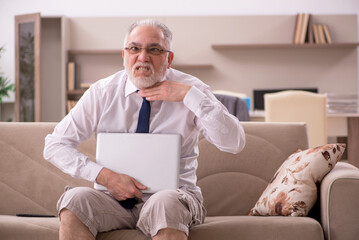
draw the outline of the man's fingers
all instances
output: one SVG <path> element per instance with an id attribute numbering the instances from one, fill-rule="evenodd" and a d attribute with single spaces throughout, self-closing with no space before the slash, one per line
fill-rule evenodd
<path id="1" fill-rule="evenodd" d="M 127 198 L 122 196 L 119 196 L 115 198 L 118 200 L 121 201 L 128 199 Z"/>
<path id="2" fill-rule="evenodd" d="M 174 81 L 170 81 L 166 80 L 164 81 L 156 84 L 152 87 L 146 88 L 147 89 L 142 89 L 139 93 L 141 97 L 146 97 L 147 100 L 152 101 L 156 100 L 171 101 L 177 102 L 179 101 L 183 101 L 184 98 L 192 86 Z"/>
<path id="3" fill-rule="evenodd" d="M 142 194 L 141 190 L 143 190 L 147 188 L 147 187 L 142 184 L 135 179 L 127 175 L 123 174 L 115 174 L 111 179 L 111 184 L 107 186 L 110 193 L 113 196 L 118 200 L 124 200 L 128 198 L 134 198 L 132 197 L 142 198 Z"/>
<path id="4" fill-rule="evenodd" d="M 136 180 L 134 180 L 135 185 L 139 190 L 143 190 L 147 189 L 147 187 L 141 183 Z"/>
<path id="5" fill-rule="evenodd" d="M 141 97 L 146 97 L 147 100 L 152 101 L 158 100 L 169 101 L 176 101 L 176 94 L 177 90 L 174 89 L 176 83 L 168 81 L 165 81 L 158 83 L 151 87 L 144 89 L 142 89 L 139 93 Z"/>

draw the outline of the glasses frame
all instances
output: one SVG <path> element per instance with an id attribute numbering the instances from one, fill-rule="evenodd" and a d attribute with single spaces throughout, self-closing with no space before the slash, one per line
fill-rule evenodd
<path id="1" fill-rule="evenodd" d="M 124 50 L 128 51 L 129 54 L 134 55 L 139 54 L 143 51 L 141 50 L 146 50 L 147 53 L 154 56 L 158 56 L 166 52 L 171 52 L 171 51 L 166 49 L 162 49 L 158 47 L 142 47 L 133 46 L 129 47 L 125 47 Z M 138 49 L 139 49 L 139 51 L 135 53 L 131 53 L 131 48 L 132 48 L 134 47 Z M 155 53 L 151 52 L 151 49 L 155 49 L 153 48 L 158 49 L 159 53 L 157 54 L 153 54 Z"/>

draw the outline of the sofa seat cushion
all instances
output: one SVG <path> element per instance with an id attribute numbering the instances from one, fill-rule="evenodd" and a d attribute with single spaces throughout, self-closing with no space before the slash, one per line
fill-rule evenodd
<path id="1" fill-rule="evenodd" d="M 304 239 L 309 240 L 324 240 L 323 231 L 319 222 L 314 219 L 306 217 L 298 218 L 294 217 L 262 216 L 224 216 L 220 217 L 207 217 L 204 224 L 193 227 L 190 232 L 189 240 L 215 240 L 222 239 L 241 240 L 264 239 L 269 240 L 273 239 L 278 240 L 285 240 L 289 239 L 296 240 Z M 21 240 L 25 239 L 30 240 L 45 239 L 47 240 L 58 239 L 59 223 L 59 218 L 26 218 L 4 215 L 0 215 L 0 239 L 5 240 Z M 98 240 L 126 239 L 141 240 L 147 240 L 148 238 L 138 230 L 118 230 L 105 233 L 100 233 L 97 237 Z"/>
<path id="2" fill-rule="evenodd" d="M 226 239 L 237 240 L 251 240 L 255 239 L 278 240 L 289 240 L 287 239 L 296 240 L 324 240 L 323 230 L 319 222 L 312 218 L 306 217 L 299 218 L 293 217 L 267 216 L 220 216 L 218 217 L 207 217 L 204 224 L 193 227 L 190 232 L 189 240 L 199 240 L 203 239 L 210 240 Z"/>
<path id="3" fill-rule="evenodd" d="M 220 217 L 207 217 L 204 224 L 193 227 L 190 231 L 189 240 L 216 240 L 220 239 L 243 240 L 263 239 L 270 240 L 288 240 L 286 239 L 300 240 L 304 239 L 309 240 L 324 240 L 323 230 L 319 222 L 314 219 L 306 217 L 301 218 L 289 217 L 279 217 L 237 216 L 222 216 Z M 137 230 L 119 230 L 105 233 L 100 233 L 97 237 L 98 240 L 131 239 L 136 240 L 151 240 Z"/>
<path id="4" fill-rule="evenodd" d="M 60 226 L 59 218 L 38 218 L 20 217 L 5 215 L 0 215 L 0 240 L 37 240 L 41 239 L 52 240 L 59 240 L 59 224 Z M 99 234 L 96 239 L 101 240 L 123 239 L 144 240 L 151 239 L 146 237 L 143 233 L 138 230 L 120 230 L 118 231 L 113 231 Z"/>
<path id="5" fill-rule="evenodd" d="M 24 240 L 22 239 L 33 240 L 43 239 L 50 240 L 58 240 L 59 222 L 59 218 L 38 218 L 20 217 L 5 215 L 0 215 L 0 239 L 5 240 Z"/>
<path id="6" fill-rule="evenodd" d="M 323 230 L 319 222 L 314 219 L 306 217 L 300 218 L 271 216 L 267 217 L 251 216 L 220 216 L 218 217 L 206 217 L 204 224 L 193 227 L 190 231 L 189 240 L 216 240 L 220 239 L 243 240 L 263 239 L 270 240 L 286 240 L 290 239 L 297 240 L 324 240 Z M 151 240 L 137 230 L 119 230 L 105 233 L 101 233 L 97 236 L 97 240 L 111 240 L 122 239 L 145 240 Z"/>

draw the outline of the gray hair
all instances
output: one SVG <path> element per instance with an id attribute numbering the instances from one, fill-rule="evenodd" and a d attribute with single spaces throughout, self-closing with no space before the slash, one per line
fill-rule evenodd
<path id="1" fill-rule="evenodd" d="M 168 27 L 164 24 L 156 20 L 151 19 L 147 19 L 145 20 L 141 20 L 134 23 L 130 26 L 125 36 L 124 41 L 124 47 L 126 47 L 126 42 L 127 44 L 128 37 L 130 34 L 136 27 L 144 25 L 151 26 L 157 28 L 159 28 L 162 32 L 165 38 L 166 43 L 169 51 L 170 50 L 172 49 L 172 33 Z"/>

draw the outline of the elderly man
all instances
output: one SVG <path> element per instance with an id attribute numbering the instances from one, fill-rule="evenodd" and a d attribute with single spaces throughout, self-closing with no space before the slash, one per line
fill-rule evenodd
<path id="1" fill-rule="evenodd" d="M 63 171 L 75 177 L 98 183 L 107 187 L 108 193 L 85 187 L 72 188 L 68 187 L 59 200 L 58 207 L 61 221 L 60 228 L 60 239 L 94 239 L 98 233 L 118 229 L 139 229 L 145 234 L 155 239 L 187 239 L 190 227 L 203 222 L 205 215 L 201 190 L 196 184 L 196 174 L 198 150 L 198 138 L 201 133 L 213 144 L 223 151 L 237 153 L 243 149 L 245 142 L 244 132 L 237 118 L 229 114 L 225 107 L 214 97 L 208 86 L 194 77 L 170 68 L 174 55 L 171 49 L 172 32 L 163 24 L 152 20 L 146 20 L 135 23 L 131 26 L 124 40 L 123 56 L 125 69 L 92 85 L 75 107 L 56 127 L 53 133 L 46 137 L 44 153 L 44 157 Z M 93 133 L 108 132 L 135 132 L 140 108 L 145 99 L 151 107 L 149 133 L 178 133 L 182 139 L 179 189 L 161 191 L 154 194 L 142 193 L 146 187 L 131 176 L 114 172 L 91 161 L 76 149 L 79 143 L 89 138 Z"/>

